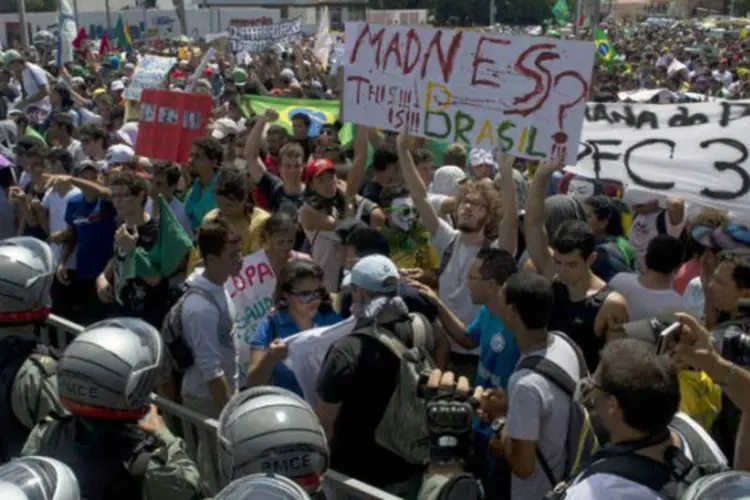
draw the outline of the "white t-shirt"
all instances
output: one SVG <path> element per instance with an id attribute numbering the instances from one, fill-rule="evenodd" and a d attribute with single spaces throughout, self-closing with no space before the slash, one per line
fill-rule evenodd
<path id="1" fill-rule="evenodd" d="M 659 234 L 657 221 L 661 213 L 665 212 L 663 209 L 644 215 L 636 215 L 633 219 L 629 236 L 629 241 L 636 257 L 637 267 L 641 272 L 645 271 L 645 258 L 647 247 L 650 241 Z M 684 225 L 684 220 L 677 225 L 672 225 L 670 221 L 667 213 L 664 213 L 664 220 L 667 232 L 670 236 L 679 237 Z"/>
<path id="2" fill-rule="evenodd" d="M 453 251 L 447 266 L 439 277 L 439 297 L 458 318 L 466 325 L 470 325 L 480 310 L 480 306 L 473 303 L 468 288 L 468 275 L 481 246 L 469 246 L 460 239 L 460 233 L 451 227 L 448 223 L 441 219 L 438 230 L 431 236 L 431 243 L 435 246 L 439 259 L 443 256 L 453 242 L 455 237 L 459 234 L 459 240 L 454 246 Z M 452 352 L 479 354 L 479 348 L 468 350 L 459 346 L 450 339 Z"/>
<path id="3" fill-rule="evenodd" d="M 65 195 L 61 196 L 59 192 L 53 188 L 48 189 L 43 198 L 42 203 L 43 207 L 48 211 L 49 217 L 49 223 L 50 235 L 67 228 L 67 224 L 65 220 L 65 214 L 69 198 L 80 193 L 79 189 L 74 187 L 68 191 Z M 59 261 L 62 250 L 62 245 L 58 244 L 52 244 L 51 246 L 56 263 Z M 66 264 L 67 269 L 76 269 L 75 249 L 70 256 Z"/>
<path id="4" fill-rule="evenodd" d="M 78 164 L 85 160 L 87 157 L 83 149 L 82 145 L 80 141 L 76 139 L 72 139 L 71 142 L 67 148 L 67 152 L 70 154 L 74 161 L 74 164 Z"/>
<path id="5" fill-rule="evenodd" d="M 558 482 L 563 479 L 563 474 L 566 458 L 565 439 L 568 429 L 568 423 L 571 400 L 560 388 L 542 375 L 528 369 L 514 371 L 509 379 L 508 386 L 508 412 L 505 429 L 508 437 L 513 439 L 535 441 Z M 567 341 L 557 335 L 551 335 L 552 341 L 547 348 L 523 354 L 518 362 L 529 356 L 541 355 L 553 362 L 563 369 L 576 381 L 580 378 L 581 367 L 574 349 Z M 540 499 L 555 486 L 547 477 L 537 459 L 533 475 L 524 480 L 512 474 L 511 483 L 511 500 Z"/>
<path id="6" fill-rule="evenodd" d="M 190 225 L 189 219 L 186 215 L 184 205 L 181 201 L 174 197 L 168 204 L 169 207 L 174 215 L 191 238 L 193 237 L 193 231 Z M 159 219 L 153 216 L 153 199 L 149 197 L 147 200 L 144 208 L 146 212 L 157 220 Z"/>
<path id="7" fill-rule="evenodd" d="M 609 286 L 624 296 L 627 302 L 629 321 L 635 321 L 652 318 L 663 312 L 687 311 L 687 304 L 681 295 L 671 288 L 664 290 L 655 290 L 646 288 L 640 282 L 638 273 L 618 273 L 609 281 Z"/>
<path id="8" fill-rule="evenodd" d="M 49 83 L 46 75 L 42 69 L 38 65 L 31 63 L 27 63 L 22 73 L 22 80 L 24 89 L 28 98 L 38 94 L 43 87 L 49 87 Z M 51 106 L 49 96 L 47 96 L 39 101 L 29 104 L 29 106 L 34 106 L 43 109 L 48 112 L 51 111 Z"/>

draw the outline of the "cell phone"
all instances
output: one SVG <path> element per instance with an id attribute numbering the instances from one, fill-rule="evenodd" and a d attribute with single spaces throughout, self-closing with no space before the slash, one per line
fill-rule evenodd
<path id="1" fill-rule="evenodd" d="M 661 355 L 665 353 L 667 348 L 670 344 L 670 340 L 674 339 L 675 341 L 679 341 L 679 335 L 681 331 L 681 323 L 675 322 L 660 332 L 657 341 L 657 354 Z"/>

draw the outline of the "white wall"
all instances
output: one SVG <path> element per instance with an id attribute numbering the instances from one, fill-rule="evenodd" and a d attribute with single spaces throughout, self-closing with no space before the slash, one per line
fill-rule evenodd
<path id="1" fill-rule="evenodd" d="M 232 20 L 245 20 L 262 23 L 277 23 L 280 19 L 280 11 L 276 9 L 246 8 L 213 8 L 211 9 L 191 9 L 186 11 L 188 35 L 195 38 L 206 34 L 224 31 Z M 149 36 L 168 38 L 180 35 L 180 25 L 174 10 L 147 10 L 144 17 L 144 11 L 139 9 L 121 11 L 112 11 L 110 19 L 112 28 L 116 25 L 118 16 L 122 15 L 124 21 L 130 26 L 131 36 L 135 39 L 142 37 L 144 32 Z M 84 26 L 90 38 L 100 38 L 107 26 L 106 11 L 91 11 L 89 12 L 79 12 L 79 27 Z M 31 27 L 31 34 L 41 29 L 55 30 L 57 21 L 57 13 L 27 13 L 27 21 Z M 19 18 L 17 14 L 1 14 L 0 19 L 0 44 L 6 46 L 10 44 L 7 32 L 17 32 Z"/>

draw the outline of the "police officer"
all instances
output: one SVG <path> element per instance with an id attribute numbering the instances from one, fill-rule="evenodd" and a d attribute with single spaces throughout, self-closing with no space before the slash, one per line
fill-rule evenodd
<path id="1" fill-rule="evenodd" d="M 56 460 L 45 457 L 31 456 L 14 460 L 0 467 L 0 497 L 4 500 L 80 500 L 81 498 L 77 480 L 72 470 L 64 464 Z"/>
<path id="2" fill-rule="evenodd" d="M 57 399 L 56 361 L 45 347 L 39 345 L 34 336 L 50 314 L 51 299 L 50 292 L 55 270 L 55 263 L 52 251 L 47 244 L 30 236 L 0 240 L 0 430 L 0 463 L 5 462 L 19 455 L 27 436 L 36 423 L 52 411 L 62 414 L 64 410 Z"/>
<path id="3" fill-rule="evenodd" d="M 192 500 L 199 497 L 200 479 L 196 465 L 186 454 L 183 442 L 171 433 L 149 400 L 163 357 L 164 346 L 159 332 L 143 320 L 132 318 L 117 318 L 99 322 L 83 330 L 64 351 L 58 364 L 59 397 L 63 406 L 71 413 L 67 416 L 54 415 L 41 423 L 33 430 L 23 450 L 23 455 L 42 455 L 58 459 L 72 468 L 78 479 L 83 497 L 89 500 L 163 500 Z"/>
<path id="4" fill-rule="evenodd" d="M 301 486 L 310 494 L 318 493 L 321 478 L 327 469 L 329 461 L 329 450 L 324 432 L 316 415 L 310 406 L 296 394 L 278 387 L 264 386 L 250 389 L 235 395 L 220 413 L 218 432 L 218 457 L 221 487 L 236 479 L 257 473 L 274 473 L 291 479 Z"/>
<path id="5" fill-rule="evenodd" d="M 310 497 L 304 488 L 290 479 L 286 477 L 271 473 L 265 474 L 255 474 L 235 480 L 222 490 L 213 500 L 253 500 L 258 499 L 295 500 L 309 500 Z"/>

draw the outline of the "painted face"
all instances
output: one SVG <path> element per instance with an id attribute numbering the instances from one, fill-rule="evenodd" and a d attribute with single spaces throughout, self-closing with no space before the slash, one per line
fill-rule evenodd
<path id="1" fill-rule="evenodd" d="M 413 202 L 410 197 L 404 197 L 402 198 L 397 198 L 393 200 L 389 209 L 389 222 L 392 227 L 400 230 L 406 232 L 410 231 L 416 224 L 417 220 L 417 214 L 414 207 Z"/>

